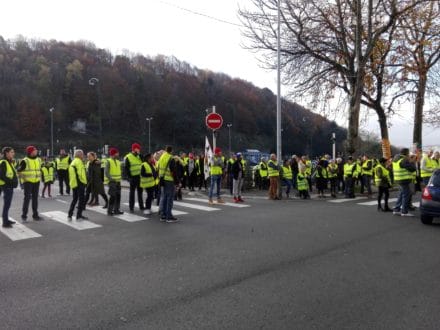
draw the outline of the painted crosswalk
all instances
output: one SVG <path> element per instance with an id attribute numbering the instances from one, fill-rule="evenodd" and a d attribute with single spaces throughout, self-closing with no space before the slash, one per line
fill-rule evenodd
<path id="1" fill-rule="evenodd" d="M 176 210 L 173 208 L 172 212 L 174 216 L 185 215 L 189 214 L 187 213 L 189 212 L 179 211 L 181 210 Z M 151 212 L 154 213 L 158 213 L 159 211 L 159 207 L 155 205 L 152 205 L 151 208 Z M 139 204 L 137 203 L 135 203 L 135 208 L 139 208 Z M 122 203 L 126 206 L 129 206 L 129 203 Z"/>
<path id="2" fill-rule="evenodd" d="M 377 205 L 377 200 L 373 200 L 368 202 L 357 203 L 358 205 L 369 206 Z M 388 201 L 389 203 L 396 202 L 397 200 L 397 198 L 390 198 Z"/>
<path id="3" fill-rule="evenodd" d="M 226 202 L 222 204 L 220 204 L 215 201 L 214 200 L 214 204 L 217 205 L 222 205 L 239 208 L 243 208 L 250 207 L 250 205 L 238 203 L 234 203 Z M 190 198 L 186 198 L 185 200 L 198 202 L 205 203 L 209 203 L 209 201 L 208 199 L 196 198 L 188 197 Z"/>
<path id="4" fill-rule="evenodd" d="M 363 197 L 362 196 L 358 197 L 352 198 L 348 198 L 336 199 L 330 200 L 327 202 L 334 203 L 341 203 L 353 201 L 367 199 L 367 197 Z"/>
<path id="5" fill-rule="evenodd" d="M 60 223 L 68 226 L 77 230 L 84 230 L 102 227 L 101 225 L 92 222 L 87 220 L 76 220 L 78 219 L 74 218 L 71 220 L 68 219 L 68 215 L 66 212 L 58 211 L 48 211 L 50 212 L 45 212 L 41 214 L 43 216 Z"/>
<path id="6" fill-rule="evenodd" d="M 12 228 L 6 228 L 0 227 L 0 232 L 7 236 L 10 240 L 15 241 L 23 240 L 33 238 L 37 238 L 43 236 L 38 233 L 25 226 L 18 222 L 16 222 L 13 226 Z M 14 219 L 10 218 L 10 220 L 16 221 Z"/>
<path id="7" fill-rule="evenodd" d="M 137 214 L 123 213 L 125 214 L 111 216 L 113 217 L 123 221 L 130 222 L 136 222 L 141 221 L 148 220 L 148 218 L 136 215 Z M 107 210 L 100 207 L 101 206 L 96 206 L 94 207 L 90 207 L 86 209 L 88 210 L 105 215 L 107 215 Z"/>
<path id="8" fill-rule="evenodd" d="M 187 208 L 195 209 L 209 212 L 222 210 L 221 209 L 212 207 L 211 207 L 195 204 L 183 202 L 180 202 L 174 201 L 173 204 L 174 205 Z"/>

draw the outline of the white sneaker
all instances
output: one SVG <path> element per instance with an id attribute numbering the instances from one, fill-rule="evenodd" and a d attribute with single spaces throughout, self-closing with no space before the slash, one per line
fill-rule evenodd
<path id="1" fill-rule="evenodd" d="M 400 217 L 401 213 L 400 211 L 399 211 L 393 211 L 393 215 L 399 215 Z"/>
<path id="2" fill-rule="evenodd" d="M 143 212 L 143 214 L 147 215 L 151 215 L 151 210 L 147 209 L 146 208 Z"/>
<path id="3" fill-rule="evenodd" d="M 401 213 L 401 216 L 404 217 L 414 217 L 414 214 L 408 213 Z"/>

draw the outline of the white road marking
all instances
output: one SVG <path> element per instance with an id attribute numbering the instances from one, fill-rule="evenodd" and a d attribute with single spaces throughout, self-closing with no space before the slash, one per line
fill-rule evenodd
<path id="1" fill-rule="evenodd" d="M 57 199 L 55 200 L 64 204 L 70 204 L 68 202 L 60 199 Z"/>
<path id="2" fill-rule="evenodd" d="M 173 204 L 174 205 L 183 207 L 196 209 L 204 211 L 208 211 L 208 212 L 221 210 L 222 209 L 210 207 L 199 205 L 182 202 L 180 202 L 174 201 Z"/>
<path id="3" fill-rule="evenodd" d="M 127 222 L 136 222 L 140 221 L 149 220 L 149 218 L 139 216 L 135 214 L 125 213 L 124 214 L 111 216 Z M 107 209 L 103 209 L 103 208 L 99 206 L 94 206 L 96 207 L 88 207 L 87 210 L 88 210 L 99 213 L 105 215 L 107 215 Z"/>
<path id="4" fill-rule="evenodd" d="M 0 231 L 13 241 L 22 240 L 33 238 L 41 237 L 43 235 L 41 235 L 18 222 L 17 222 L 11 226 L 13 226 L 12 228 L 8 228 L 0 227 Z M 16 221 L 14 219 L 10 218 L 10 220 Z"/>
<path id="5" fill-rule="evenodd" d="M 420 206 L 420 202 L 413 202 L 412 205 L 417 208 L 421 207 Z"/>
<path id="6" fill-rule="evenodd" d="M 70 221 L 67 218 L 68 214 L 64 212 L 60 211 L 52 211 L 48 212 L 42 213 L 43 216 L 47 217 L 52 220 L 56 221 L 63 224 L 78 230 L 83 230 L 95 228 L 102 227 L 101 225 L 85 220 L 81 220 L 79 221 L 74 218 Z"/>
<path id="7" fill-rule="evenodd" d="M 359 205 L 370 206 L 377 205 L 377 200 L 372 201 L 360 203 L 356 203 Z M 389 203 L 397 201 L 397 198 L 392 198 L 388 200 Z"/>
<path id="8" fill-rule="evenodd" d="M 334 203 L 342 203 L 352 201 L 365 199 L 368 197 L 354 197 L 356 198 L 352 198 L 338 199 L 330 200 L 327 202 Z"/>
<path id="9" fill-rule="evenodd" d="M 181 211 L 173 209 L 172 211 L 173 215 L 184 215 L 189 213 L 187 212 Z M 159 209 L 159 207 L 155 205 L 152 205 L 151 208 L 152 213 L 158 213 Z M 124 205 L 129 206 L 129 203 L 123 203 Z M 135 203 L 135 207 L 138 208 L 138 203 Z"/>
<path id="10" fill-rule="evenodd" d="M 214 204 L 218 205 L 222 205 L 239 208 L 244 208 L 249 207 L 251 206 L 246 204 L 234 203 L 226 202 L 223 204 L 217 203 L 214 199 Z M 185 198 L 185 200 L 200 202 L 207 203 L 209 202 L 208 199 L 196 198 Z"/>

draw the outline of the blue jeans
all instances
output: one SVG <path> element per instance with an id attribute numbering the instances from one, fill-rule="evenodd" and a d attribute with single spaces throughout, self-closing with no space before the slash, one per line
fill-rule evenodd
<path id="1" fill-rule="evenodd" d="M 217 198 L 220 198 L 220 194 L 221 182 L 222 176 L 220 175 L 212 175 L 211 178 L 210 182 L 209 199 L 212 199 L 213 195 L 214 188 L 215 184 L 217 186 L 216 195 L 217 193 Z"/>
<path id="2" fill-rule="evenodd" d="M 2 217 L 3 219 L 3 223 L 5 223 L 9 220 L 9 216 L 8 215 L 12 200 L 13 196 L 13 188 L 9 187 L 3 187 L 2 190 L 4 198 L 4 203 Z"/>
<path id="3" fill-rule="evenodd" d="M 399 193 L 397 201 L 395 206 L 393 210 L 396 211 L 401 211 L 401 213 L 408 213 L 408 208 L 411 194 L 410 189 L 410 184 L 408 183 L 402 183 L 400 184 L 399 185 Z"/>
<path id="4" fill-rule="evenodd" d="M 169 219 L 173 217 L 172 212 L 173 203 L 174 199 L 175 187 L 174 182 L 168 181 L 164 181 L 164 184 L 162 188 L 161 198 L 161 202 L 160 203 L 162 207 L 162 217 Z"/>
<path id="5" fill-rule="evenodd" d="M 289 194 L 292 186 L 292 180 L 290 179 L 283 179 L 283 182 L 286 186 L 286 194 Z"/>

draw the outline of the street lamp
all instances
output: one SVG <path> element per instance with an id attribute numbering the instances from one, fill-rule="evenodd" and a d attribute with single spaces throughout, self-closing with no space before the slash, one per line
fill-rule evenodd
<path id="1" fill-rule="evenodd" d="M 99 79 L 94 77 L 93 77 L 89 79 L 89 85 L 92 86 L 96 86 L 97 99 L 98 103 L 98 109 L 99 131 L 100 147 L 101 149 L 103 145 L 102 136 L 102 126 L 101 107 L 101 95 L 99 83 Z"/>
<path id="2" fill-rule="evenodd" d="M 148 122 L 148 152 L 151 153 L 151 141 L 150 143 L 151 135 L 150 133 L 151 129 L 151 122 L 153 119 L 153 117 L 147 117 L 146 119 Z"/>
<path id="3" fill-rule="evenodd" d="M 53 107 L 49 109 L 51 120 L 51 156 L 53 159 L 54 153 L 54 140 L 53 123 L 53 111 L 55 110 Z"/>
<path id="4" fill-rule="evenodd" d="M 231 154 L 231 130 L 232 124 L 230 123 L 228 124 L 227 125 L 228 131 L 229 147 L 229 157 Z"/>

